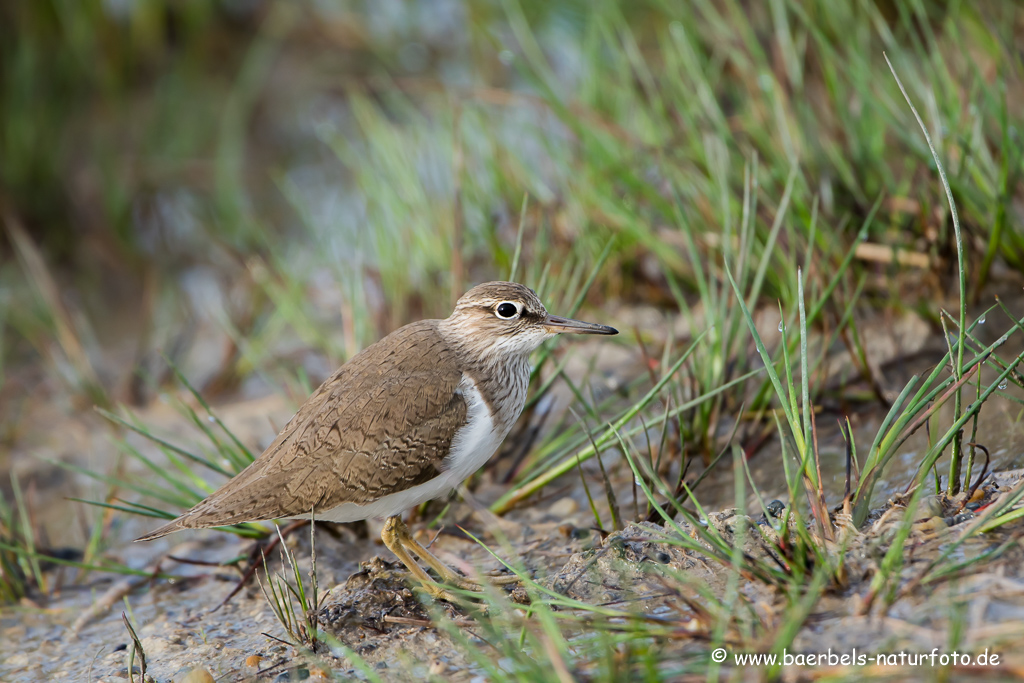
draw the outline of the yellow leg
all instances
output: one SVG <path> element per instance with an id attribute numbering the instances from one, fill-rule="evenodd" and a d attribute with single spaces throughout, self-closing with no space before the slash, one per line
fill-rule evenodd
<path id="1" fill-rule="evenodd" d="M 406 525 L 403 523 L 395 530 L 400 536 L 403 545 L 417 555 L 441 577 L 444 582 L 454 585 L 465 590 L 482 591 L 482 587 L 478 583 L 460 575 L 445 564 L 425 547 L 414 538 Z M 505 585 L 518 582 L 518 577 L 514 576 L 494 577 L 490 582 L 496 585 Z"/>
<path id="2" fill-rule="evenodd" d="M 483 590 L 479 584 L 462 576 L 450 568 L 414 538 L 399 516 L 387 518 L 382 534 L 382 539 L 387 547 L 407 566 L 416 579 L 421 582 L 426 590 L 436 597 L 443 593 L 443 599 L 451 600 L 451 594 L 440 587 L 413 559 L 409 554 L 409 549 L 422 559 L 429 567 L 433 569 L 444 582 L 466 590 L 479 592 Z M 517 582 L 519 577 L 511 576 L 495 577 L 491 582 L 496 585 L 505 585 Z"/>
<path id="3" fill-rule="evenodd" d="M 398 529 L 405 529 L 405 525 L 398 515 L 387 519 L 381 533 L 381 538 L 385 545 L 409 570 L 412 574 L 422 585 L 423 589 L 436 599 L 441 599 L 451 602 L 455 602 L 455 596 L 443 588 L 428 575 L 411 556 L 402 543 L 402 535 Z M 404 533 L 408 535 L 407 528 Z"/>

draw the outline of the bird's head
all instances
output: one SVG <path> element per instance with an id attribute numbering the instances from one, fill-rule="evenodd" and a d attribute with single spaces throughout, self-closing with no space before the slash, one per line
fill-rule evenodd
<path id="1" fill-rule="evenodd" d="M 534 291 L 523 285 L 511 282 L 488 282 L 472 288 L 459 299 L 451 316 L 443 324 L 465 342 L 489 354 L 527 355 L 540 346 L 543 341 L 561 333 L 613 335 L 618 333 L 616 329 L 608 326 L 569 319 L 550 315 Z"/>

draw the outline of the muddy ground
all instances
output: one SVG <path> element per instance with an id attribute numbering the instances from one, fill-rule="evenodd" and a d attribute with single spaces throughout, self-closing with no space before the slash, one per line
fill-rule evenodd
<path id="1" fill-rule="evenodd" d="M 110 612 L 84 613 L 104 597 L 104 586 L 95 582 L 86 590 L 69 590 L 50 608 L 4 616 L 2 680 L 124 681 L 128 635 L 120 620 L 127 596 L 153 681 L 181 681 L 196 667 L 224 681 L 317 679 L 321 670 L 341 674 L 344 680 L 367 677 L 336 645 L 313 663 L 274 638 L 285 637 L 258 588 L 251 585 L 220 609 L 211 609 L 232 590 L 238 574 L 223 569 L 197 568 L 163 559 L 162 570 L 193 574 L 185 581 L 160 581 L 111 584 Z M 901 594 L 888 610 L 862 612 L 866 585 L 889 542 L 902 510 L 898 505 L 881 514 L 849 543 L 849 586 L 826 595 L 816 606 L 793 646 L 804 652 L 849 651 L 855 648 L 869 653 L 950 649 L 949 619 L 963 615 L 967 627 L 956 647 L 973 653 L 987 649 L 1000 655 L 1000 666 L 985 672 L 972 667 L 954 669 L 960 675 L 984 673 L 1010 676 L 1024 672 L 1024 557 L 1022 522 L 964 545 L 961 552 L 967 558 L 1007 543 L 1011 546 L 996 560 L 957 578 Z M 569 497 L 512 516 L 501 527 L 512 548 L 539 583 L 586 603 L 630 610 L 672 626 L 674 636 L 665 640 L 662 659 L 667 675 L 708 657 L 697 584 L 723 599 L 730 590 L 728 572 L 707 557 L 672 545 L 673 529 L 644 522 L 603 537 L 588 527 L 588 515 Z M 387 681 L 407 680 L 409 676 L 457 681 L 484 680 L 484 671 L 450 635 L 429 625 L 438 608 L 458 625 L 470 644 L 492 654 L 502 666 L 500 651 L 469 614 L 451 606 L 428 605 L 410 589 L 401 566 L 390 562 L 373 539 L 343 535 L 341 542 L 322 529 L 316 538 L 320 584 L 329 590 L 320 610 L 321 626 Z M 932 501 L 924 504 L 907 547 L 903 585 L 917 577 L 939 550 L 971 524 L 971 514 L 955 517 Z M 755 581 L 740 587 L 746 602 L 754 607 L 763 626 L 758 637 L 769 646 L 785 597 Z M 444 560 L 493 570 L 498 565 L 470 539 L 442 532 L 432 546 Z M 227 543 L 221 534 L 169 546 L 173 557 L 227 558 L 245 550 L 246 543 Z M 729 539 L 739 518 L 733 509 L 709 515 L 709 523 Z M 495 543 L 470 507 L 459 504 L 456 515 L 468 529 Z M 1000 475 L 984 495 L 992 499 L 1019 484 L 1020 472 Z M 309 537 L 297 532 L 288 541 L 308 572 Z M 897 678 L 916 677 L 910 666 L 891 670 Z M 745 550 L 764 556 L 766 546 L 750 542 Z M 792 667 L 787 674 L 798 679 L 802 671 Z"/>
<path id="2" fill-rule="evenodd" d="M 423 602 L 379 541 L 379 521 L 318 528 L 316 539 L 318 579 L 324 595 L 319 614 L 322 628 L 337 641 L 309 662 L 292 647 L 259 587 L 253 581 L 221 607 L 241 576 L 237 566 L 215 566 L 251 552 L 253 542 L 214 532 L 181 533 L 147 545 L 128 542 L 152 526 L 151 520 L 115 515 L 108 520 L 109 557 L 137 569 L 175 575 L 176 579 L 125 578 L 64 568 L 47 573 L 56 589 L 0 611 L 0 681 L 128 681 L 129 634 L 122 621 L 122 611 L 131 616 L 147 658 L 148 676 L 158 682 L 211 680 L 192 670 L 205 670 L 217 681 L 322 679 L 327 671 L 345 680 L 369 677 L 338 643 L 356 654 L 381 679 L 487 680 L 480 653 L 500 667 L 512 667 L 493 638 L 467 611 Z M 468 530 L 512 562 L 521 562 L 538 583 L 573 599 L 641 614 L 671 631 L 661 643 L 665 679 L 685 679 L 707 667 L 708 647 L 697 584 L 722 599 L 731 589 L 728 572 L 707 556 L 672 545 L 673 529 L 650 523 L 632 524 L 610 535 L 597 532 L 578 476 L 567 477 L 500 520 L 481 508 L 507 489 L 500 481 L 509 463 L 500 460 L 475 482 L 471 503 L 454 497 L 439 532 L 424 523 L 445 508 L 438 501 L 412 526 L 443 560 L 464 571 L 501 569 L 492 556 L 458 529 Z M 1024 673 L 1023 522 L 1016 523 L 963 545 L 956 553 L 959 561 L 1000 547 L 999 556 L 952 578 L 896 593 L 888 610 L 877 600 L 866 610 L 870 581 L 903 511 L 897 494 L 921 451 L 921 442 L 911 441 L 893 464 L 871 523 L 850 535 L 845 582 L 818 601 L 793 644 L 802 651 L 916 652 L 955 647 L 1000 654 L 999 667 L 957 669 L 957 674 L 1011 676 Z M 80 546 L 87 530 L 82 506 L 64 497 L 102 498 L 104 490 L 45 462 L 46 455 L 108 472 L 113 450 L 110 427 L 93 417 L 44 397 L 22 419 L 14 467 L 30 486 L 26 495 L 48 547 Z M 970 509 L 955 510 L 927 501 L 905 546 L 902 588 L 909 587 L 941 549 L 972 524 Z M 988 502 L 1017 486 L 1023 451 L 1018 406 L 1002 399 L 982 413 L 995 467 L 1004 470 L 983 489 Z M 217 414 L 258 449 L 265 445 L 294 408 L 286 398 L 273 394 L 219 404 Z M 894 390 L 916 369 L 906 354 L 908 342 L 923 326 L 910 317 L 896 324 L 884 319 L 865 323 L 865 336 L 873 340 L 872 359 Z M 787 597 L 757 581 L 745 581 L 738 587 L 759 625 L 742 640 L 769 648 Z M 727 470 L 704 485 L 710 523 L 728 537 L 741 513 L 731 509 L 733 485 Z M 749 462 L 756 482 L 767 498 L 783 496 L 777 450 L 767 447 Z M 833 505 L 841 488 L 841 434 L 822 426 L 820 445 Z M 607 352 L 597 368 L 611 384 L 643 370 L 636 352 L 620 347 Z M 139 415 L 161 433 L 181 436 L 187 426 L 168 400 L 157 400 Z M 610 454 L 607 461 L 622 509 L 632 518 L 632 478 L 621 460 Z M 297 530 L 286 539 L 307 576 L 311 557 L 308 530 Z M 900 679 L 919 676 L 911 667 L 870 666 L 866 672 Z M 872 435 L 880 418 L 876 410 L 853 415 L 855 426 Z M 462 643 L 429 622 L 442 614 L 466 637 Z M 747 522 L 775 533 L 750 499 Z M 919 343 L 911 355 L 925 368 L 936 350 Z M 583 467 L 585 477 L 601 482 L 595 460 Z M 587 639 L 587 632 L 566 627 L 567 638 Z M 756 673 L 725 667 L 729 675 L 757 678 Z M 797 680 L 808 671 L 790 666 L 784 674 Z M 276 550 L 269 559 L 273 570 L 283 570 Z M 745 548 L 756 557 L 767 551 L 758 544 Z M 598 496 L 602 518 L 608 519 L 607 504 Z M 952 622 L 965 625 L 962 633 L 951 633 Z M 727 643 L 739 642 L 741 634 L 727 635 Z M 765 320 L 766 336 L 775 323 Z M 524 590 L 510 596 L 524 601 Z"/>

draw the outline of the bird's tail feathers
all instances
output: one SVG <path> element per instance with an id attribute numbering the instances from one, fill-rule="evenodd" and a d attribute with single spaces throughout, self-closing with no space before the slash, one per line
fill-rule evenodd
<path id="1" fill-rule="evenodd" d="M 177 518 L 153 531 L 134 540 L 138 542 L 154 540 L 174 532 L 187 528 L 181 524 L 181 518 Z"/>

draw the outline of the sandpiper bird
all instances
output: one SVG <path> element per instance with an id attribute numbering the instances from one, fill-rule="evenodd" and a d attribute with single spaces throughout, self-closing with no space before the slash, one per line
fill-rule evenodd
<path id="1" fill-rule="evenodd" d="M 454 311 L 446 320 L 424 320 L 406 325 L 359 353 L 342 366 L 304 403 L 272 443 L 253 463 L 185 514 L 138 540 L 151 540 L 181 529 L 203 528 L 274 519 L 311 517 L 336 523 L 386 517 L 381 539 L 432 596 L 448 599 L 452 597 L 409 554 L 415 553 L 447 583 L 465 588 L 479 588 L 450 569 L 413 538 L 399 514 L 421 503 L 448 493 L 489 461 L 524 409 L 530 373 L 529 354 L 558 333 L 615 335 L 614 328 L 549 315 L 534 291 L 513 282 L 491 282 L 475 286 L 458 300 Z"/>

